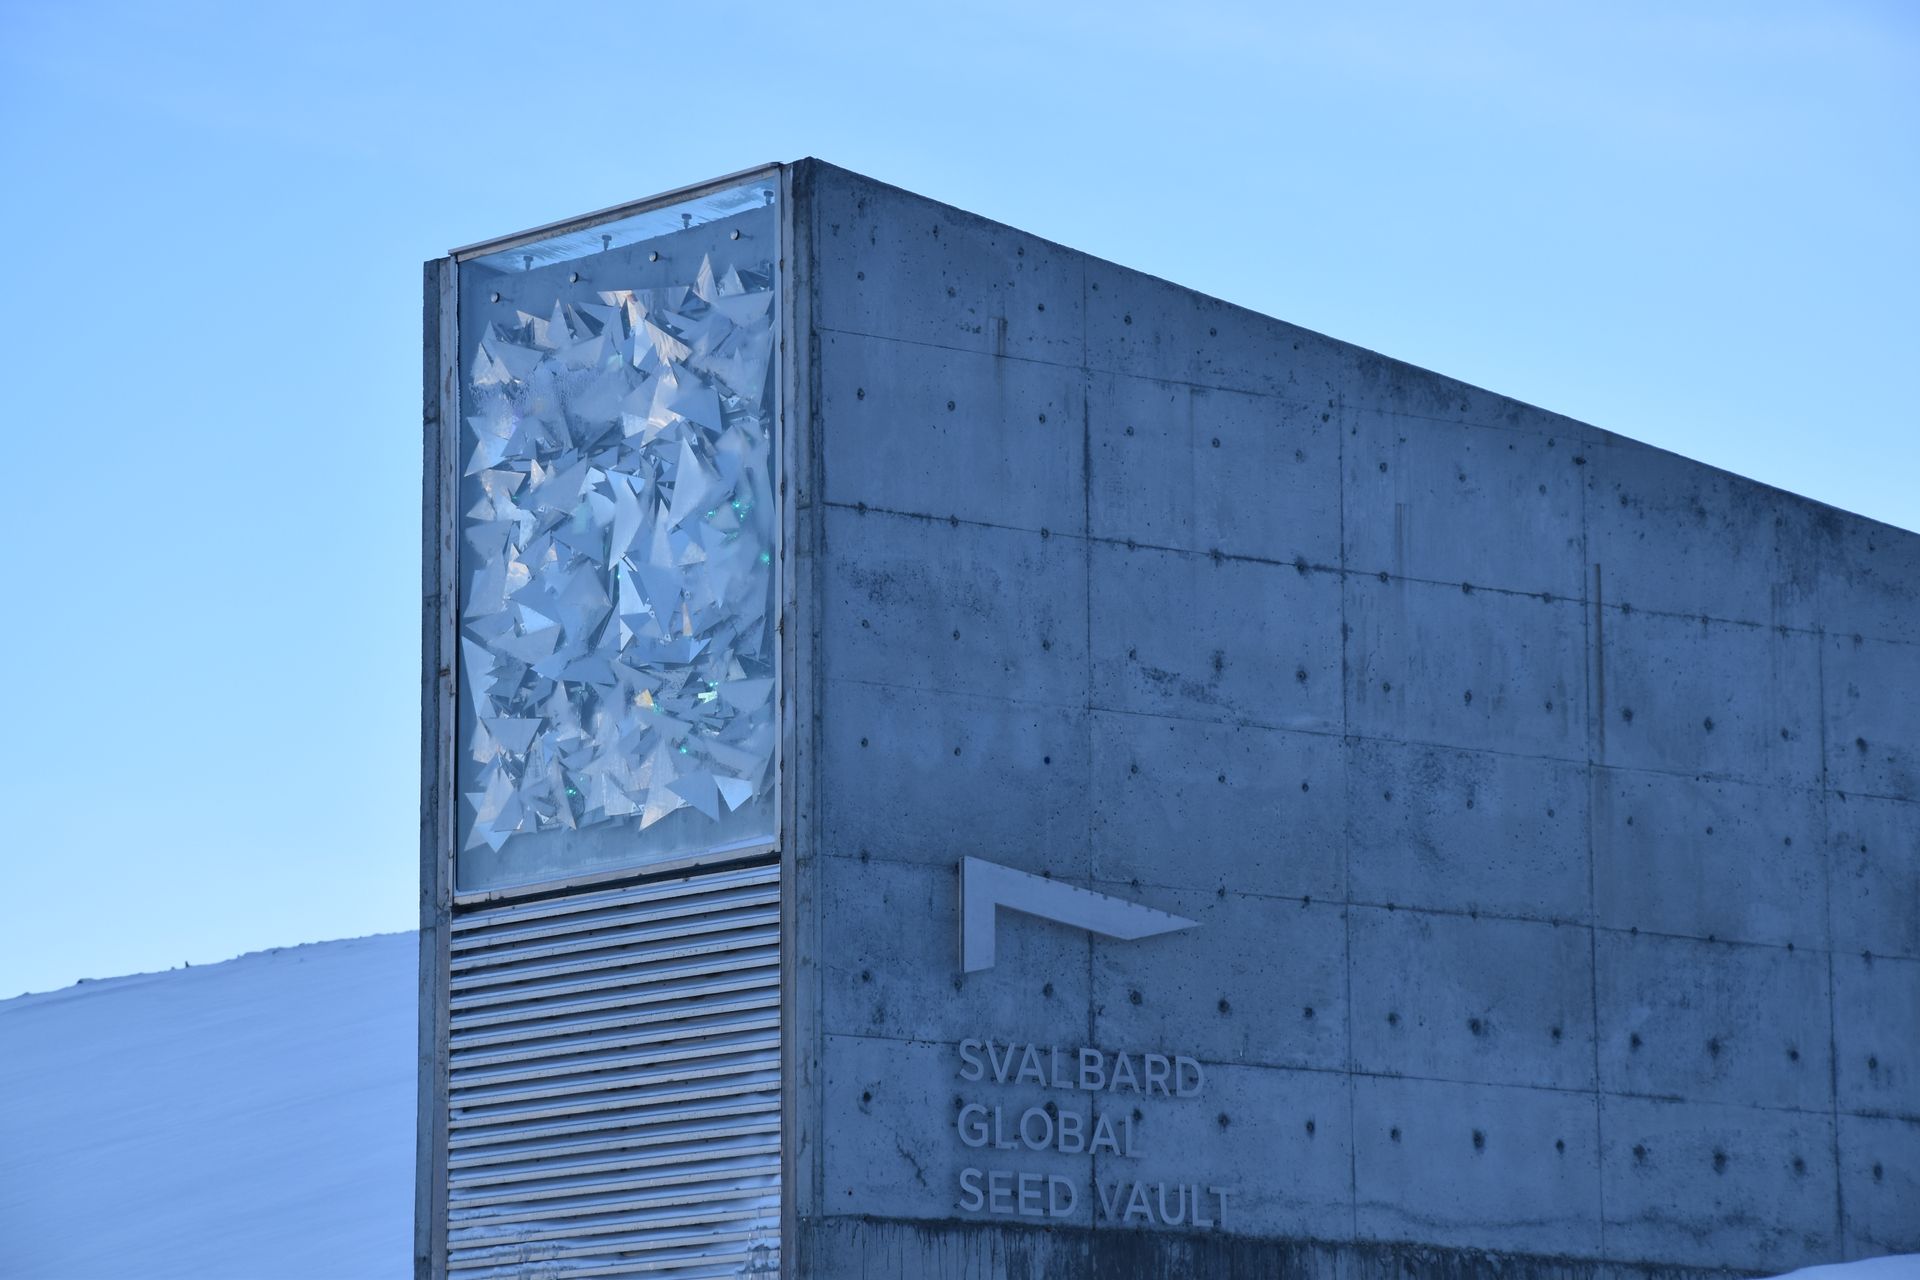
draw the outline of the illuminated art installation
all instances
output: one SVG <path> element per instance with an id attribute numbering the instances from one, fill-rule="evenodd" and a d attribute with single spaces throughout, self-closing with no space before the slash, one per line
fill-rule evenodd
<path id="1" fill-rule="evenodd" d="M 705 827 L 699 845 L 771 832 L 777 651 L 774 632 L 775 506 L 772 488 L 776 298 L 772 263 L 716 263 L 709 253 L 692 279 L 675 287 L 562 292 L 548 312 L 490 321 L 474 341 L 462 406 L 471 453 L 463 468 L 460 656 L 466 728 L 461 744 L 462 848 L 493 850 L 529 833 L 627 827 L 638 845 L 663 818 Z"/>

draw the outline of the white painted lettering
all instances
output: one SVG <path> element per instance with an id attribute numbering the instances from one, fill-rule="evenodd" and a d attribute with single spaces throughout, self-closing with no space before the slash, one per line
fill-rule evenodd
<path id="1" fill-rule="evenodd" d="M 1055 1218 L 1069 1217 L 1074 1212 L 1077 1202 L 1077 1195 L 1073 1182 L 1067 1178 L 1057 1175 L 1048 1175 L 1048 1207 L 1047 1216 Z M 1060 1197 L 1061 1191 L 1065 1192 L 1064 1203 Z"/>
<path id="2" fill-rule="evenodd" d="M 1029 1044 L 1024 1047 L 1015 1083 L 1024 1083 L 1031 1079 L 1032 1083 L 1043 1086 L 1047 1083 L 1041 1067 L 1039 1055 L 1034 1045 Z"/>
<path id="3" fill-rule="evenodd" d="M 1022 1113 L 1019 1124 L 1020 1140 L 1031 1150 L 1045 1150 L 1051 1146 L 1054 1138 L 1054 1123 L 1052 1118 L 1043 1108 L 1030 1108 Z M 1033 1124 L 1035 1120 L 1039 1121 L 1038 1128 Z"/>
<path id="4" fill-rule="evenodd" d="M 1041 1217 L 1044 1212 L 1041 1205 L 1041 1190 L 1043 1183 L 1043 1175 L 1036 1173 L 1021 1173 L 1018 1178 L 1018 1215 L 1025 1217 Z"/>
<path id="5" fill-rule="evenodd" d="M 960 1076 L 964 1081 L 980 1081 L 984 1073 L 980 1055 L 980 1042 L 972 1039 L 962 1040 L 959 1046 L 959 1054 L 962 1061 Z"/>
<path id="6" fill-rule="evenodd" d="M 960 1181 L 963 1197 L 959 1207 L 966 1212 L 979 1212 L 984 1204 L 984 1198 L 980 1186 L 981 1170 L 972 1167 L 961 1170 Z"/>
<path id="7" fill-rule="evenodd" d="M 961 1108 L 957 1121 L 957 1132 L 963 1144 L 971 1148 L 977 1148 L 986 1145 L 988 1138 L 986 1122 L 986 1108 L 979 1103 L 969 1103 Z"/>
<path id="8" fill-rule="evenodd" d="M 1085 1151 L 1085 1118 L 1083 1113 L 1063 1109 L 1058 1116 L 1058 1132 L 1059 1150 L 1066 1154 L 1079 1154 Z"/>

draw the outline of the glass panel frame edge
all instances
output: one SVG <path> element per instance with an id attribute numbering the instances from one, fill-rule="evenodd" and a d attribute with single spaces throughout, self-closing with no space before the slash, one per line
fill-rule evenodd
<path id="1" fill-rule="evenodd" d="M 435 277 L 428 323 L 436 349 L 423 404 L 423 557 L 433 576 L 422 605 L 433 614 L 423 625 L 422 705 L 431 739 L 423 742 L 421 860 L 423 876 L 419 960 L 421 1043 L 417 1097 L 426 1112 L 418 1116 L 415 1205 L 426 1221 L 414 1224 L 416 1280 L 434 1280 L 447 1274 L 447 1249 L 450 945 L 457 808 L 457 626 L 458 342 L 458 268 L 445 256 L 428 264 Z"/>
<path id="2" fill-rule="evenodd" d="M 759 860 L 780 851 L 783 842 L 776 840 L 761 840 L 725 849 L 709 850 L 645 864 L 526 884 L 453 894 L 452 905 L 461 911 L 558 893 L 680 877 L 692 872 Z"/>
<path id="3" fill-rule="evenodd" d="M 778 651 L 773 695 L 777 721 L 772 774 L 774 838 L 726 848 L 703 850 L 652 863 L 469 892 L 458 891 L 458 710 L 462 660 L 459 642 L 459 519 L 461 387 L 460 269 L 463 264 L 511 248 L 683 203 L 762 179 L 772 181 L 778 190 L 775 305 L 780 308 L 774 357 L 776 389 L 774 463 L 784 471 L 794 460 L 789 443 L 790 333 L 792 215 L 792 164 L 773 162 L 450 251 L 443 261 L 447 278 L 440 297 L 440 485 L 442 657 L 447 669 L 441 700 L 445 748 L 440 785 L 441 884 L 435 888 L 453 912 L 570 891 L 673 876 L 778 855 L 791 846 L 787 801 L 791 732 L 788 720 L 792 638 L 787 625 L 793 566 L 794 505 L 789 475 L 775 475 L 773 489 L 781 544 L 776 565 L 773 628 Z"/>
<path id="4" fill-rule="evenodd" d="M 784 173 L 786 166 L 780 162 L 768 162 L 727 175 L 506 235 L 485 240 L 450 250 L 447 255 L 456 266 L 472 259 L 679 203 L 745 183 L 756 177 Z"/>

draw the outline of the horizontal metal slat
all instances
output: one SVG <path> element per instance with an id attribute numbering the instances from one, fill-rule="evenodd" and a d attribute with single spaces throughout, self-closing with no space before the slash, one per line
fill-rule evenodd
<path id="1" fill-rule="evenodd" d="M 545 1230 L 516 1224 L 509 1236 L 479 1228 L 461 1228 L 450 1237 L 458 1249 L 470 1250 L 497 1245 L 503 1238 L 525 1243 L 599 1235 L 621 1235 L 659 1228 L 668 1229 L 707 1224 L 752 1221 L 764 1212 L 764 1204 L 748 1198 L 695 1209 L 672 1207 L 655 1210 L 625 1210 L 600 1223 L 575 1220 Z"/>
<path id="2" fill-rule="evenodd" d="M 739 1244 L 746 1245 L 761 1233 L 751 1225 L 727 1230 L 711 1230 L 700 1232 L 670 1232 L 636 1234 L 625 1238 L 595 1238 L 571 1244 L 557 1242 L 540 1249 L 531 1249 L 518 1245 L 495 1245 L 491 1251 L 463 1255 L 458 1261 L 450 1261 L 450 1269 L 539 1261 L 546 1262 L 575 1257 L 602 1260 L 612 1257 L 632 1258 L 697 1257 L 702 1264 L 711 1263 L 719 1250 L 709 1246 L 696 1256 L 686 1253 L 690 1246 Z"/>
<path id="3" fill-rule="evenodd" d="M 455 914 L 451 932 L 456 939 L 465 936 L 482 936 L 486 931 L 528 922 L 637 905 L 683 896 L 709 893 L 745 885 L 778 883 L 781 874 L 776 864 L 741 870 L 706 873 L 619 889 L 567 895 L 519 905 L 495 907 Z"/>
<path id="4" fill-rule="evenodd" d="M 535 1125 L 514 1122 L 491 1129 L 470 1129 L 454 1135 L 449 1147 L 455 1153 L 488 1149 L 496 1151 L 515 1142 L 542 1142 L 589 1133 L 608 1135 L 607 1141 L 616 1141 L 633 1134 L 671 1131 L 674 1125 L 707 1123 L 710 1118 L 778 1115 L 778 1102 L 776 1094 L 749 1084 L 718 1096 L 691 1100 L 697 1106 L 673 1098 L 659 1105 L 638 1106 L 621 1112 L 598 1113 L 584 1120 Z"/>
<path id="5" fill-rule="evenodd" d="M 571 1097 L 565 1101 L 537 1097 L 509 1107 L 469 1108 L 466 1114 L 451 1115 L 449 1126 L 458 1129 L 515 1124 L 528 1120 L 628 1110 L 665 1104 L 746 1095 L 765 1095 L 774 1099 L 768 1105 L 777 1110 L 779 1082 L 774 1072 L 761 1072 L 670 1088 L 625 1091 L 602 1097 Z"/>
<path id="6" fill-rule="evenodd" d="M 587 1030 L 565 1025 L 537 1029 L 505 1041 L 464 1048 L 463 1066 L 472 1069 L 514 1062 L 528 1062 L 652 1044 L 661 1044 L 779 1026 L 779 994 L 770 989 L 747 994 L 730 1001 L 690 1002 L 683 1006 L 660 1009 L 636 1023 L 602 1029 L 597 1023 Z"/>
<path id="7" fill-rule="evenodd" d="M 641 966 L 664 960 L 678 960 L 777 945 L 777 929 L 767 927 L 750 931 L 711 933 L 585 962 L 565 963 L 522 972 L 477 975 L 453 982 L 453 1009 L 529 999 L 535 997 L 630 984 L 646 975 Z M 505 984 L 519 984 L 506 991 L 485 989 Z"/>
<path id="8" fill-rule="evenodd" d="M 612 1012 L 648 1004 L 778 984 L 777 949 L 770 947 L 761 950 L 710 957 L 653 971 L 629 989 L 607 988 L 612 994 L 571 1000 L 547 998 L 515 1008 L 497 1007 L 486 1013 L 470 1011 L 455 1013 L 456 1043 L 479 1043 L 484 1028 L 508 1028 L 538 1020 L 567 1018 L 602 1012 Z M 503 1031 L 503 1037 L 521 1034 Z"/>
<path id="9" fill-rule="evenodd" d="M 611 1035 L 688 1019 L 690 1013 L 705 1018 L 763 1007 L 779 1007 L 778 982 L 770 980 L 732 983 L 723 988 L 661 994 L 657 1000 L 618 1005 L 589 1014 L 567 1014 L 552 1018 L 523 1020 L 517 1025 L 497 1026 L 452 1038 L 451 1048 L 457 1052 L 478 1052 L 518 1045 L 532 1045 L 562 1037 L 589 1037 Z"/>
<path id="10" fill-rule="evenodd" d="M 625 1137 L 600 1137 L 590 1141 L 566 1143 L 538 1143 L 481 1156 L 453 1159 L 449 1165 L 454 1172 L 520 1163 L 528 1159 L 543 1158 L 563 1159 L 620 1150 L 640 1150 L 691 1137 L 720 1141 L 780 1132 L 778 1117 L 768 1118 L 757 1109 L 754 1115 L 733 1122 L 685 1128 L 663 1133 L 654 1133 L 642 1130 Z"/>
<path id="11" fill-rule="evenodd" d="M 455 972 L 485 961 L 484 957 L 514 954 L 561 939 L 584 940 L 604 934 L 663 921 L 681 921 L 726 910 L 779 904 L 778 885 L 758 885 L 724 894 L 711 894 L 660 904 L 644 911 L 599 914 L 525 925 L 519 928 L 481 935 L 469 935 L 449 945 L 454 954 L 452 965 Z"/>
<path id="12" fill-rule="evenodd" d="M 704 1079 L 710 1076 L 777 1073 L 777 1063 L 767 1062 L 767 1055 L 751 1053 L 752 1049 L 777 1048 L 777 1038 L 742 1046 L 722 1046 L 715 1052 L 690 1051 L 669 1064 L 644 1064 L 654 1069 L 610 1071 L 601 1078 L 556 1083 L 518 1080 L 496 1088 L 484 1083 L 463 1086 L 456 1078 L 450 1091 L 450 1104 L 456 1113 L 471 1113 L 476 1109 L 523 1101 L 537 1102 L 585 1094 L 601 1094 Z"/>
<path id="13" fill-rule="evenodd" d="M 464 1192 L 475 1192 L 484 1187 L 516 1185 L 559 1178 L 589 1177 L 645 1169 L 661 1169 L 719 1158 L 755 1157 L 779 1154 L 777 1132 L 773 1141 L 738 1143 L 717 1143 L 690 1148 L 664 1148 L 644 1156 L 626 1154 L 600 1161 L 545 1160 L 533 1167 L 506 1172 L 467 1172 L 454 1177 L 450 1185 Z"/>
<path id="14" fill-rule="evenodd" d="M 638 928 L 618 938 L 601 941 L 589 948 L 574 947 L 546 949 L 521 965 L 519 957 L 497 966 L 470 966 L 463 976 L 455 976 L 450 984 L 455 991 L 515 982 L 534 981 L 633 962 L 628 957 L 649 954 L 640 948 L 650 942 L 681 943 L 690 938 L 753 931 L 762 932 L 777 940 L 778 907 L 744 908 L 703 917 L 683 924 L 670 923 Z M 535 961 L 563 954 L 575 954 L 584 950 L 608 953 L 592 957 L 541 965 Z"/>
<path id="15" fill-rule="evenodd" d="M 632 1068 L 703 1059 L 763 1049 L 778 1049 L 778 1019 L 776 1011 L 762 1016 L 736 1019 L 723 1024 L 693 1027 L 681 1035 L 657 1036 L 646 1042 L 650 1045 L 605 1047 L 593 1044 L 560 1047 L 557 1052 L 535 1056 L 516 1055 L 506 1064 L 492 1064 L 500 1069 L 486 1070 L 487 1064 L 464 1065 L 451 1077 L 451 1088 L 462 1091 L 523 1081 L 591 1073 L 615 1072 Z"/>
<path id="16" fill-rule="evenodd" d="M 572 1204 L 544 1203 L 517 1209 L 489 1206 L 449 1209 L 450 1225 L 494 1226 L 582 1217 L 606 1217 L 612 1214 L 644 1208 L 672 1206 L 699 1206 L 728 1200 L 773 1199 L 778 1196 L 774 1177 L 765 1177 L 756 1182 L 743 1182 L 737 1185 L 689 1185 L 650 1189 L 650 1195 L 637 1190 L 623 1195 L 597 1195 Z"/>
<path id="17" fill-rule="evenodd" d="M 630 919 L 596 921 L 593 927 L 499 943 L 465 953 L 451 961 L 451 971 L 456 974 L 483 968 L 504 967 L 550 956 L 606 950 L 656 936 L 682 936 L 718 921 L 751 918 L 755 913 L 777 917 L 778 889 L 768 889 L 742 895 L 699 901 L 703 909 L 696 913 L 653 912 Z"/>

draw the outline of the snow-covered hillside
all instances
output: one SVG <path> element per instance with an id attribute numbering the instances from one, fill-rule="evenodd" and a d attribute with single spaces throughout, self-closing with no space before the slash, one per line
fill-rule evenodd
<path id="1" fill-rule="evenodd" d="M 1920 1255 L 1907 1254 L 1869 1259 L 1849 1263 L 1807 1268 L 1791 1273 L 1779 1280 L 1920 1280 Z"/>
<path id="2" fill-rule="evenodd" d="M 126 1280 L 131 1277 L 375 1279 L 410 1276 L 415 1090 L 415 935 L 395 934 L 261 952 L 216 965 L 95 982 L 0 1002 L 0 1276 L 37 1280 Z"/>

